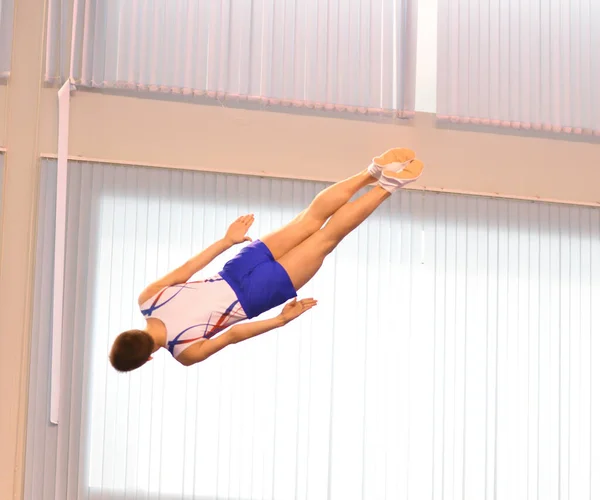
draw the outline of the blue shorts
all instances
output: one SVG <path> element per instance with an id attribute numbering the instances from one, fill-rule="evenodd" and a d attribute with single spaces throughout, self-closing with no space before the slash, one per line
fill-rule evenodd
<path id="1" fill-rule="evenodd" d="M 297 296 L 296 291 L 286 271 L 274 258 L 267 246 L 261 240 L 256 240 L 244 248 L 232 259 L 226 263 L 223 269 L 219 274 L 230 285 L 249 319 L 255 317 Z"/>

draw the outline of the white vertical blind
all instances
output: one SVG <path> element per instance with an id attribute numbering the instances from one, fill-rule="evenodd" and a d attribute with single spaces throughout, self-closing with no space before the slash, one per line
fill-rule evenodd
<path id="1" fill-rule="evenodd" d="M 414 113 L 416 33 L 416 0 L 325 0 L 264 2 L 201 0 L 149 0 L 127 1 L 75 0 L 73 16 L 71 75 L 74 83 L 86 86 L 108 88 L 112 87 L 200 95 L 222 98 L 258 100 L 263 103 L 391 114 L 405 116 Z M 67 53 L 67 43 L 64 0 L 50 0 L 46 80 L 66 77 L 63 63 Z"/>
<path id="2" fill-rule="evenodd" d="M 45 75 L 45 83 L 62 84 L 69 78 L 70 59 L 73 0 L 48 0 L 47 5 L 46 42 Z"/>
<path id="3" fill-rule="evenodd" d="M 12 45 L 13 23 L 14 0 L 0 0 L 0 81 L 9 77 L 10 69 Z"/>
<path id="4" fill-rule="evenodd" d="M 600 2 L 593 0 L 562 0 L 544 1 L 522 0 L 440 0 L 439 9 L 438 92 L 438 117 L 456 122 L 489 124 L 517 128 L 584 134 L 600 135 L 600 58 L 597 51 L 600 46 Z"/>
<path id="5" fill-rule="evenodd" d="M 181 367 L 164 353 L 134 374 L 117 374 L 108 364 L 107 355 L 112 338 L 123 329 L 142 325 L 134 299 L 145 284 L 221 236 L 228 222 L 241 213 L 257 214 L 253 238 L 282 225 L 302 209 L 325 184 L 184 171 L 73 163 L 70 167 L 60 425 L 49 426 L 49 374 L 55 162 L 44 161 L 41 179 L 26 470 L 26 499 L 208 498 L 280 499 L 284 498 L 383 499 L 543 498 L 580 500 L 600 497 L 600 382 L 600 343 L 596 338 L 600 320 L 600 209 L 412 192 L 395 195 L 339 247 L 301 296 L 317 296 L 320 306 L 293 324 L 227 350 L 194 368 Z M 215 272 L 231 252 L 210 266 L 206 273 Z"/>

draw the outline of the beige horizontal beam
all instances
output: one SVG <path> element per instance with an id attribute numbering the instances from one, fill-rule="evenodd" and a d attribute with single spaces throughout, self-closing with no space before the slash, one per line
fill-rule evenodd
<path id="1" fill-rule="evenodd" d="M 581 204 L 597 205 L 600 201 L 600 143 L 576 142 L 575 137 L 530 137 L 501 130 L 472 131 L 438 128 L 434 115 L 418 114 L 414 120 L 391 123 L 353 119 L 334 114 L 317 116 L 307 113 L 240 109 L 229 103 L 225 106 L 193 104 L 172 99 L 157 99 L 99 93 L 79 90 L 74 94 L 71 107 L 70 155 L 114 162 L 329 181 L 337 181 L 364 167 L 375 153 L 397 145 L 412 147 L 426 164 L 426 171 L 417 187 L 450 192 L 478 194 L 524 199 L 539 199 Z M 46 88 L 43 93 L 40 149 L 47 154 L 56 154 L 56 90 Z"/>
<path id="2" fill-rule="evenodd" d="M 566 200 L 551 199 L 536 197 L 512 196 L 507 196 L 496 193 L 474 192 L 451 190 L 426 186 L 420 186 L 410 185 L 405 188 L 414 191 L 418 191 L 462 195 L 486 197 L 488 198 L 511 199 L 525 201 L 564 204 L 568 205 L 600 207 L 600 203 L 596 202 L 574 202 Z M 222 169 L 201 168 L 197 166 L 185 166 L 181 165 L 177 166 L 164 164 L 148 163 L 144 163 L 77 156 L 70 155 L 68 158 L 70 162 L 91 163 L 101 163 L 113 165 L 125 165 L 142 167 L 163 168 L 175 168 L 183 170 L 191 170 L 207 172 L 213 172 L 264 177 L 266 174 Z M 292 177 L 273 174 L 268 177 L 278 178 L 308 180 L 316 180 L 314 179 L 307 179 L 298 176 Z M 42 154 L 41 158 L 58 160 L 57 154 Z"/>

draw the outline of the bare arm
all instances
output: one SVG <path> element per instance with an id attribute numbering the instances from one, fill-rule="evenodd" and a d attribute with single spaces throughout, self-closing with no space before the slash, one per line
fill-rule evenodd
<path id="1" fill-rule="evenodd" d="M 238 343 L 244 341 L 285 325 L 305 312 L 315 306 L 317 302 L 313 299 L 305 299 L 298 301 L 295 299 L 285 306 L 281 314 L 271 319 L 256 321 L 234 326 L 230 329 L 214 339 L 207 340 L 192 347 L 187 349 L 179 356 L 178 361 L 187 366 L 190 366 L 204 360 L 223 349 L 229 345 Z"/>
<path id="2" fill-rule="evenodd" d="M 245 235 L 254 221 L 254 215 L 247 215 L 239 218 L 231 224 L 224 238 L 220 239 L 192 258 L 160 279 L 149 285 L 140 295 L 138 300 L 140 304 L 151 298 L 163 288 L 171 286 L 189 281 L 192 276 L 204 268 L 217 257 L 236 244 L 252 240 Z"/>

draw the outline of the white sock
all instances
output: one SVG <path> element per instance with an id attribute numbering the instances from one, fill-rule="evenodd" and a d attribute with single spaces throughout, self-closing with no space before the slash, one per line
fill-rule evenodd
<path id="1" fill-rule="evenodd" d="M 383 171 L 383 168 L 376 164 L 372 162 L 368 167 L 368 170 L 367 168 L 369 174 L 376 179 L 380 179 L 381 175 Z"/>
<path id="2" fill-rule="evenodd" d="M 414 178 L 405 179 L 401 179 L 394 177 L 387 177 L 382 171 L 382 175 L 380 176 L 378 184 L 384 189 L 389 192 L 392 193 L 398 189 L 402 188 L 408 184 L 413 182 L 417 180 L 420 176 L 420 175 Z"/>
<path id="3" fill-rule="evenodd" d="M 399 162 L 394 162 L 384 165 L 379 165 L 373 162 L 369 166 L 367 170 L 370 175 L 377 179 L 381 179 L 383 170 L 388 170 L 396 172 L 400 172 L 413 160 L 409 160 L 403 163 Z"/>
<path id="4" fill-rule="evenodd" d="M 398 179 L 391 179 L 387 178 L 382 175 L 381 175 L 378 182 L 378 185 L 390 193 L 394 192 L 402 187 L 395 182 Z"/>

